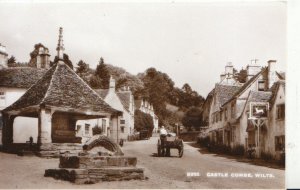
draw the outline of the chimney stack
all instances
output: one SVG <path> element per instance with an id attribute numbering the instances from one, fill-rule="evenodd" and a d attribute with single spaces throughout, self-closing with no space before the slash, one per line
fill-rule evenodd
<path id="1" fill-rule="evenodd" d="M 232 77 L 233 75 L 233 67 L 232 62 L 228 62 L 226 66 L 225 67 L 225 76 L 226 74 L 229 78 L 229 76 Z"/>
<path id="2" fill-rule="evenodd" d="M 247 65 L 247 81 L 249 80 L 254 76 L 261 71 L 261 66 L 257 64 L 258 60 L 259 59 L 255 59 L 251 60 L 251 61 L 250 65 Z"/>
<path id="3" fill-rule="evenodd" d="M 6 47 L 4 46 L 0 43 L 0 70 L 1 68 L 5 68 L 7 67 L 8 55 L 6 51 Z"/>
<path id="4" fill-rule="evenodd" d="M 115 92 L 115 80 L 111 75 L 109 83 L 109 91 L 111 92 Z"/>
<path id="5" fill-rule="evenodd" d="M 269 60 L 268 63 L 268 88 L 271 88 L 274 83 L 275 83 L 277 78 L 276 75 L 276 62 L 278 61 L 274 60 Z"/>

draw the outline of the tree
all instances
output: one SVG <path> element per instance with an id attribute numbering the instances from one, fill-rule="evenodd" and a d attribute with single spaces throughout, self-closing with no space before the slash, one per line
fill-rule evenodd
<path id="1" fill-rule="evenodd" d="M 12 56 L 8 59 L 7 63 L 8 67 L 15 67 L 16 62 L 16 58 L 13 56 Z"/>
<path id="2" fill-rule="evenodd" d="M 182 88 L 183 91 L 188 94 L 191 94 L 193 91 L 189 84 L 185 83 Z"/>
<path id="3" fill-rule="evenodd" d="M 140 111 L 141 110 L 137 110 L 135 111 L 134 124 L 134 129 L 138 131 L 144 130 L 148 130 L 148 134 L 151 135 L 154 128 L 153 119 L 151 115 Z"/>
<path id="4" fill-rule="evenodd" d="M 63 60 L 66 65 L 68 65 L 73 71 L 73 65 L 71 60 L 70 60 L 68 55 L 64 53 L 63 56 Z M 58 56 L 55 56 L 54 61 L 49 63 L 51 64 L 49 65 L 52 67 L 55 63 L 56 65 L 59 60 Z"/>
<path id="5" fill-rule="evenodd" d="M 247 70 L 242 68 L 237 74 L 236 72 L 236 76 L 235 74 L 237 80 L 241 83 L 245 83 L 247 80 Z"/>
<path id="6" fill-rule="evenodd" d="M 201 110 L 199 108 L 195 107 L 191 107 L 191 108 L 187 110 L 187 111 L 182 119 L 182 123 L 186 128 L 187 126 L 188 130 L 191 130 L 192 127 L 197 128 L 199 129 L 202 123 Z"/>
<path id="7" fill-rule="evenodd" d="M 82 60 L 80 60 L 77 64 L 78 68 L 77 66 L 76 73 L 80 75 L 81 74 L 87 73 L 89 70 L 89 65 L 87 64 Z"/>
<path id="8" fill-rule="evenodd" d="M 104 62 L 104 60 L 101 56 L 99 63 L 96 68 L 94 75 L 95 76 L 93 80 L 95 81 L 96 78 L 97 84 L 91 81 L 91 85 L 93 83 L 93 87 L 100 88 L 107 88 L 109 87 L 109 83 L 110 75 L 106 65 Z"/>

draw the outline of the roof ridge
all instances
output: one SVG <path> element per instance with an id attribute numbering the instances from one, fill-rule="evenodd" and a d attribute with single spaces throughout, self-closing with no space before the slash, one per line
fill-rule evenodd
<path id="1" fill-rule="evenodd" d="M 50 82 L 47 89 L 44 97 L 41 101 L 40 104 L 44 103 L 44 101 L 48 95 L 49 94 L 49 90 L 53 83 L 53 80 L 54 76 L 53 78 L 54 75 L 57 71 L 57 64 L 53 66 L 56 67 L 54 72 L 52 73 Z"/>

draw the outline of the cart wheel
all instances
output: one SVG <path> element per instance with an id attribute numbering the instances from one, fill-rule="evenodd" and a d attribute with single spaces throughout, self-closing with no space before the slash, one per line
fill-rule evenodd
<path id="1" fill-rule="evenodd" d="M 157 147 L 158 157 L 162 156 L 162 153 L 161 146 L 159 146 Z"/>
<path id="2" fill-rule="evenodd" d="M 158 157 L 162 156 L 161 142 L 159 138 L 157 145 L 157 153 Z"/>
<path id="3" fill-rule="evenodd" d="M 181 144 L 179 148 L 178 149 L 179 158 L 181 158 L 183 156 L 184 148 L 183 141 L 181 141 Z"/>

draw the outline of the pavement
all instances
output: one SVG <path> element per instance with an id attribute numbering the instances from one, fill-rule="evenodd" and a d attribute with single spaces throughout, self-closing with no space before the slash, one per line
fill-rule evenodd
<path id="1" fill-rule="evenodd" d="M 125 142 L 122 149 L 126 156 L 136 156 L 138 160 L 138 166 L 144 168 L 147 179 L 141 181 L 133 180 L 129 181 L 103 182 L 95 184 L 83 185 L 77 185 L 69 182 L 43 177 L 45 169 L 54 168 L 58 166 L 58 159 L 46 159 L 33 156 L 29 157 L 3 153 L 0 152 L 0 176 L 0 188 L 70 188 L 75 189 L 80 188 L 97 189 L 101 188 L 106 189 L 111 188 L 128 189 L 188 189 L 228 188 L 249 189 L 285 189 L 285 169 L 260 166 L 247 162 L 240 162 L 234 158 L 222 156 L 204 152 L 193 143 L 184 143 L 184 154 L 182 158 L 178 158 L 178 150 L 171 150 L 171 157 L 157 157 L 157 151 L 156 144 L 159 137 L 153 137 L 148 140 Z"/>

